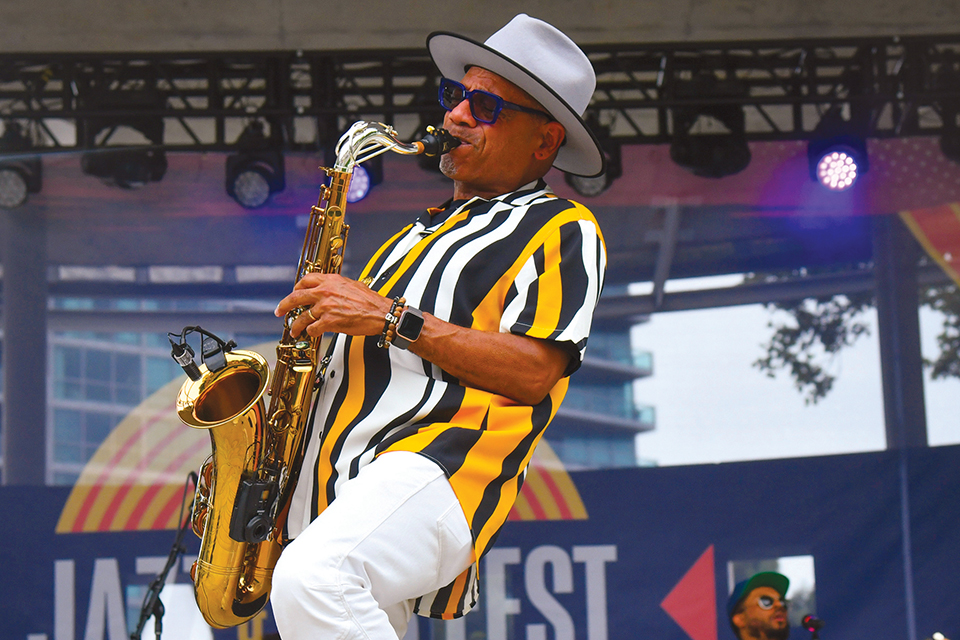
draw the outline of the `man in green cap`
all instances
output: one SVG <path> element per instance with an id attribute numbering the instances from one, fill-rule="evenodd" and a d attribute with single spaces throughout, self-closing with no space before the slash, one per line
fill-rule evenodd
<path id="1" fill-rule="evenodd" d="M 762 572 L 736 584 L 727 604 L 727 614 L 732 629 L 740 640 L 787 640 L 790 630 L 787 613 L 787 603 L 785 598 L 789 585 L 789 579 L 784 575 L 774 572 Z"/>

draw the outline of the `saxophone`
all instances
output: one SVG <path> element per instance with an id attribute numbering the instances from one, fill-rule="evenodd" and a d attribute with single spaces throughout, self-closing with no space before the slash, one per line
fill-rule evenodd
<path id="1" fill-rule="evenodd" d="M 311 402 L 327 363 L 319 357 L 321 337 L 293 336 L 289 327 L 304 309 L 296 309 L 286 314 L 282 336 L 277 347 L 277 360 L 270 390 L 270 410 L 263 409 L 270 373 L 266 360 L 256 352 L 239 350 L 197 327 L 184 328 L 179 345 L 170 334 L 174 357 L 190 377 L 180 389 L 176 403 L 178 418 L 188 426 L 209 431 L 213 451 L 199 471 L 191 525 L 201 540 L 199 555 L 191 569 L 197 603 L 207 623 L 216 628 L 234 627 L 250 619 L 264 607 L 269 597 L 273 570 L 283 548 L 285 522 L 303 458 L 303 436 L 308 425 Z M 297 273 L 297 281 L 309 273 L 340 273 L 349 226 L 344 223 L 344 209 L 354 166 L 388 150 L 407 155 L 442 155 L 460 143 L 445 130 L 428 127 L 428 135 L 414 143 L 401 143 L 393 127 L 359 120 L 342 136 L 336 148 L 337 159 L 334 168 L 324 168 L 330 184 L 322 187 L 317 205 L 312 208 Z M 187 331 L 198 330 L 204 337 L 201 365 L 193 363 L 193 351 L 185 341 Z"/>

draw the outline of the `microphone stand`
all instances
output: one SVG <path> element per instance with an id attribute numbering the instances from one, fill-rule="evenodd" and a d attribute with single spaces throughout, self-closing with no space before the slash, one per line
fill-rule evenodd
<path id="1" fill-rule="evenodd" d="M 820 629 L 824 626 L 823 621 L 817 619 L 810 615 L 804 617 L 801 623 L 802 627 L 811 633 L 811 640 L 819 640 Z"/>
<path id="2" fill-rule="evenodd" d="M 163 604 L 160 598 L 160 594 L 165 585 L 166 579 L 170 571 L 174 566 L 179 555 L 185 551 L 182 542 L 185 533 L 190 525 L 194 502 L 191 502 L 190 510 L 178 532 L 170 552 L 165 566 L 151 583 L 142 603 L 140 615 L 136 630 L 130 634 L 131 640 L 140 640 L 144 627 L 151 616 L 155 616 L 155 640 L 160 640 L 162 631 L 162 618 L 165 612 Z M 192 480 L 195 487 L 197 482 L 197 475 L 192 472 L 188 475 L 188 483 Z"/>

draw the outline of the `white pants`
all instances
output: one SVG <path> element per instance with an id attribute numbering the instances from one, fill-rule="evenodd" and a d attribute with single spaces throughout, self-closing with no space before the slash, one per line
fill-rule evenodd
<path id="1" fill-rule="evenodd" d="M 344 485 L 332 504 L 285 548 L 275 568 L 271 600 L 278 630 L 283 640 L 395 640 L 404 636 L 416 598 L 445 586 L 471 565 L 473 555 L 471 534 L 461 507 L 440 466 L 421 455 L 407 452 L 390 452 L 380 456 Z"/>

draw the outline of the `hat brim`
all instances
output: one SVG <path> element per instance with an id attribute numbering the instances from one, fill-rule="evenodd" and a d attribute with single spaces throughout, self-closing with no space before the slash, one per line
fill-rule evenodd
<path id="1" fill-rule="evenodd" d="M 554 163 L 555 167 L 568 173 L 588 177 L 596 177 L 604 172 L 606 163 L 604 154 L 597 139 L 580 117 L 563 99 L 526 69 L 486 45 L 456 34 L 445 32 L 433 32 L 427 39 L 428 50 L 437 68 L 444 77 L 459 80 L 470 66 L 478 66 L 505 78 L 528 93 L 565 127 L 566 141 L 559 151 Z"/>

